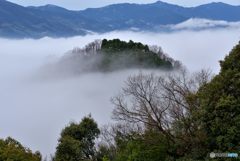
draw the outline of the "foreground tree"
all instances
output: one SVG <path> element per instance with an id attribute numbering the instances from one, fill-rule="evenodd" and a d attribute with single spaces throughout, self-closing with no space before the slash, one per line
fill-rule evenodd
<path id="1" fill-rule="evenodd" d="M 124 135 L 120 133 L 118 133 L 118 134 L 115 139 L 116 139 L 117 152 L 116 156 L 115 161 L 121 161 L 125 160 L 130 161 L 164 161 L 166 158 L 166 152 L 167 150 L 166 145 L 166 141 L 163 136 L 159 135 L 160 134 L 154 131 L 146 131 L 143 135 L 136 133 L 129 133 L 128 135 Z"/>
<path id="2" fill-rule="evenodd" d="M 220 72 L 212 81 L 201 88 L 199 92 L 199 96 L 201 103 L 201 108 L 203 109 L 202 118 L 208 138 L 207 142 L 209 151 L 224 152 L 239 152 L 240 148 L 240 44 L 238 44 L 230 53 L 225 59 L 225 60 L 220 62 L 221 68 Z"/>
<path id="3" fill-rule="evenodd" d="M 167 152 L 166 154 L 167 148 L 167 143 L 166 139 L 155 130 L 147 130 L 143 131 L 141 127 L 134 126 L 131 124 L 116 124 L 109 126 L 105 126 L 101 131 L 100 137 L 102 142 L 99 143 L 98 147 L 99 161 L 155 161 L 159 161 L 166 160 Z"/>
<path id="4" fill-rule="evenodd" d="M 121 94 L 112 100 L 115 106 L 114 114 L 114 118 L 119 121 L 127 122 L 133 124 L 138 124 L 144 127 L 146 131 L 154 129 L 156 131 L 168 142 L 168 154 L 176 158 L 185 156 L 187 154 L 191 154 L 198 150 L 199 153 L 196 158 L 202 157 L 205 145 L 204 146 L 205 135 L 201 128 L 201 125 L 199 121 L 198 114 L 200 112 L 199 105 L 196 95 L 199 88 L 210 80 L 210 75 L 208 71 L 202 71 L 196 74 L 190 75 L 184 70 L 167 75 L 153 76 L 155 75 L 145 75 L 141 74 L 131 77 L 127 80 L 126 87 L 123 89 Z"/>
<path id="5" fill-rule="evenodd" d="M 59 143 L 57 147 L 57 149 L 54 160 L 59 161 L 81 161 L 94 160 L 96 151 L 95 148 L 95 140 L 98 136 L 100 132 L 100 131 L 96 122 L 90 116 L 88 117 L 84 117 L 80 123 L 79 124 L 75 123 L 72 123 L 64 129 L 63 130 L 61 134 L 61 138 L 59 139 Z"/>
<path id="6" fill-rule="evenodd" d="M 33 153 L 30 149 L 24 147 L 17 141 L 9 137 L 7 139 L 3 140 L 0 139 L 0 161 L 41 161 L 41 156 L 40 152 Z"/>

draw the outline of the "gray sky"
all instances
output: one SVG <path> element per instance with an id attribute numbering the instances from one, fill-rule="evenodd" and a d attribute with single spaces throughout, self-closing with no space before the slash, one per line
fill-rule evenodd
<path id="1" fill-rule="evenodd" d="M 9 1 L 22 5 L 27 6 L 31 5 L 36 6 L 48 4 L 53 4 L 64 7 L 69 9 L 78 10 L 84 9 L 87 8 L 92 8 L 104 6 L 109 4 L 120 3 L 128 2 L 131 3 L 152 3 L 158 1 L 156 0 L 111 0 L 23 0 L 9 0 Z M 240 5 L 240 0 L 161 0 L 165 2 L 181 5 L 184 6 L 196 6 L 202 4 L 213 2 L 222 2 L 234 5 Z"/>

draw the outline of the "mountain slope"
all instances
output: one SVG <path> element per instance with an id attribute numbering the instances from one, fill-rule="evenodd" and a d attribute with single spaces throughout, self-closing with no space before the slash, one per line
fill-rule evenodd
<path id="1" fill-rule="evenodd" d="M 222 20 L 226 21 L 235 22 L 240 20 L 240 6 L 234 6 L 219 2 L 217 4 L 216 2 L 208 4 L 199 6 L 193 9 L 193 13 L 192 14 L 194 17 L 207 19 L 218 20 Z"/>
<path id="2" fill-rule="evenodd" d="M 31 37 L 36 38 L 44 36 L 58 37 L 61 36 L 72 36 L 87 33 L 81 27 L 80 23 L 87 20 L 71 11 L 54 7 L 47 6 L 37 7 L 24 7 L 5 1 L 0 1 L 0 35 L 6 37 Z"/>
<path id="3" fill-rule="evenodd" d="M 188 18 L 172 10 L 173 6 L 174 5 L 170 5 L 158 2 L 153 4 L 146 5 L 132 4 L 127 4 L 129 3 L 111 5 L 106 7 L 94 9 L 88 9 L 80 12 L 80 15 L 83 15 L 91 19 L 98 18 L 98 21 L 107 25 L 112 27 L 112 29 L 128 29 L 132 27 L 144 29 L 150 29 L 157 25 L 175 24 L 179 23 L 188 19 Z M 184 9 L 181 7 L 175 7 L 177 8 Z"/>
<path id="4" fill-rule="evenodd" d="M 133 29 L 152 31 L 159 30 L 167 25 L 179 24 L 191 18 L 197 18 L 215 20 L 222 20 L 232 22 L 240 21 L 240 6 L 233 6 L 222 3 L 212 3 L 195 7 L 187 8 L 176 5 L 165 3 L 160 1 L 150 4 L 131 4 L 127 3 L 110 5 L 102 8 L 92 8 L 81 11 L 71 11 L 58 6 L 50 5 L 35 7 L 24 7 L 4 0 L 0 0 L 0 37 L 8 37 L 21 38 L 25 37 L 38 38 L 46 36 L 55 37 L 66 37 L 78 35 L 83 35 L 92 32 L 102 33 L 117 30 L 124 30 Z"/>

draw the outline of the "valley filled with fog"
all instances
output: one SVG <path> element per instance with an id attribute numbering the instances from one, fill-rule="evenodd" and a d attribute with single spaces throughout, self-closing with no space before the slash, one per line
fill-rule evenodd
<path id="1" fill-rule="evenodd" d="M 40 150 L 45 155 L 50 153 L 54 153 L 58 138 L 62 129 L 71 121 L 80 121 L 82 117 L 91 113 L 100 126 L 111 122 L 111 114 L 113 107 L 110 101 L 111 97 L 115 96 L 120 90 L 128 76 L 138 73 L 140 71 L 132 69 L 114 72 L 102 73 L 89 73 L 68 77 L 53 79 L 37 79 L 39 69 L 46 64 L 56 61 L 68 51 L 76 47 L 83 47 L 87 44 L 97 39 L 110 39 L 117 38 L 128 41 L 131 40 L 150 45 L 157 45 L 162 47 L 163 51 L 171 57 L 182 62 L 182 63 L 189 71 L 194 72 L 204 68 L 212 69 L 213 73 L 218 73 L 220 68 L 218 60 L 222 60 L 239 40 L 240 36 L 240 30 L 238 26 L 233 28 L 215 29 L 196 31 L 190 31 L 186 30 L 167 33 L 132 32 L 128 31 L 114 32 L 103 34 L 97 34 L 67 38 L 52 39 L 52 38 L 12 40 L 0 38 L 1 47 L 0 54 L 0 105 L 1 109 L 0 118 L 0 137 L 12 136 L 33 150 Z M 162 71 L 149 71 L 142 72 L 148 72 L 162 73 Z"/>

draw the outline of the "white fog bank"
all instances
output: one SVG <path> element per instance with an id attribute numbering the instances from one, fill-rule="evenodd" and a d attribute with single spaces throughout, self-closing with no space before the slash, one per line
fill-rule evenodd
<path id="1" fill-rule="evenodd" d="M 136 70 L 128 70 L 110 73 L 91 73 L 66 79 L 50 80 L 32 81 L 32 76 L 37 74 L 39 67 L 48 62 L 53 61 L 75 47 L 82 47 L 96 39 L 101 39 L 105 38 L 109 39 L 118 38 L 124 40 L 130 40 L 139 41 L 151 45 L 158 45 L 162 47 L 163 51 L 175 59 L 180 61 L 191 71 L 196 71 L 205 68 L 211 68 L 215 74 L 220 70 L 218 61 L 223 59 L 240 39 L 240 29 L 235 28 L 233 29 L 209 30 L 196 32 L 192 31 L 187 31 L 171 33 L 159 33 L 115 32 L 99 35 L 91 35 L 68 38 L 55 39 L 47 38 L 36 40 L 29 39 L 19 40 L 14 40 L 0 39 L 1 48 L 0 53 L 0 106 L 1 110 L 0 117 L 0 138 L 10 136 L 15 138 L 28 147 L 34 150 L 40 150 L 44 155 L 54 153 L 56 144 L 62 128 L 70 121 L 80 121 L 82 117 L 91 113 L 94 118 L 101 125 L 111 121 L 111 114 L 113 107 L 110 102 L 110 98 L 118 93 L 128 76 L 139 72 Z"/>

